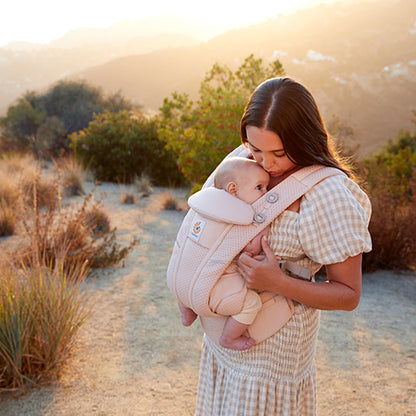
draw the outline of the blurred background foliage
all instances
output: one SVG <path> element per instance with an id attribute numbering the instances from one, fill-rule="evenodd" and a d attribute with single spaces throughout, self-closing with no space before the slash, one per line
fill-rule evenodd
<path id="1" fill-rule="evenodd" d="M 265 79 L 286 74 L 279 60 L 267 64 L 250 54 L 236 70 L 217 63 L 207 72 L 200 85 L 198 98 L 194 101 L 186 94 L 176 90 L 165 98 L 159 112 L 150 116 L 144 114 L 141 108 L 135 107 L 118 93 L 105 98 L 100 89 L 82 82 L 62 81 L 43 93 L 27 92 L 8 108 L 7 115 L 0 119 L 1 135 L 0 146 L 3 156 L 9 151 L 27 151 L 42 159 L 55 158 L 63 152 L 71 153 L 83 166 L 93 172 L 96 180 L 129 183 L 145 175 L 152 184 L 160 186 L 188 186 L 197 190 L 217 165 L 229 152 L 240 144 L 239 122 L 245 105 L 254 88 Z M 416 266 L 416 226 L 413 217 L 415 206 L 416 133 L 402 131 L 380 152 L 360 161 L 356 156 L 359 145 L 355 141 L 354 130 L 343 120 L 334 114 L 326 123 L 329 133 L 333 136 L 341 154 L 351 159 L 358 176 L 369 195 L 373 205 L 373 213 L 370 225 L 374 248 L 372 252 L 364 256 L 364 270 L 369 271 L 381 268 L 412 269 Z"/>

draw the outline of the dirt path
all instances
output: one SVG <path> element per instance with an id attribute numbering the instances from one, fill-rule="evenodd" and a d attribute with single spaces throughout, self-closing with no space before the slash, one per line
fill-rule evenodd
<path id="1" fill-rule="evenodd" d="M 126 244 L 135 236 L 140 239 L 140 244 L 129 256 L 123 267 L 98 271 L 91 281 L 92 316 L 80 333 L 79 347 L 74 353 L 58 381 L 51 385 L 34 389 L 18 400 L 5 395 L 0 396 L 0 416 L 7 416 L 134 416 L 193 415 L 195 403 L 202 332 L 198 324 L 186 329 L 181 326 L 175 302 L 166 287 L 165 274 L 172 244 L 184 214 L 179 211 L 160 211 L 161 189 L 135 205 L 122 205 L 118 202 L 121 189 L 118 185 L 105 184 L 97 189 L 97 198 L 102 200 L 118 230 L 118 239 Z M 318 387 L 318 415 L 386 415 L 399 416 L 416 415 L 416 274 L 401 275 L 384 272 L 365 276 L 362 300 L 355 312 L 322 312 L 317 359 Z M 185 191 L 175 191 L 178 197 L 185 198 Z"/>

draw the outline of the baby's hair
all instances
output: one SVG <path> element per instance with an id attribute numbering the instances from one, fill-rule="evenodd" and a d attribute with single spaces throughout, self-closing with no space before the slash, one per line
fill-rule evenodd
<path id="1" fill-rule="evenodd" d="M 245 168 L 249 164 L 258 164 L 253 159 L 249 159 L 242 157 L 235 156 L 226 159 L 220 164 L 214 176 L 214 186 L 219 189 L 226 189 L 228 184 L 231 182 L 239 183 L 238 182 L 241 177 L 241 169 Z"/>

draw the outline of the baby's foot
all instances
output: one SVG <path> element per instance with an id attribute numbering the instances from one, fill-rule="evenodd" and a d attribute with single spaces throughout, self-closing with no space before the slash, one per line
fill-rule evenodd
<path id="1" fill-rule="evenodd" d="M 220 345 L 226 348 L 232 349 L 235 350 L 246 350 L 252 347 L 256 344 L 256 341 L 252 338 L 251 338 L 244 336 L 239 337 L 235 339 L 230 339 L 226 337 L 222 336 L 221 337 L 219 341 Z"/>
<path id="2" fill-rule="evenodd" d="M 181 308 L 181 316 L 182 324 L 185 326 L 189 326 L 196 320 L 197 316 L 197 315 L 192 309 L 188 308 Z"/>

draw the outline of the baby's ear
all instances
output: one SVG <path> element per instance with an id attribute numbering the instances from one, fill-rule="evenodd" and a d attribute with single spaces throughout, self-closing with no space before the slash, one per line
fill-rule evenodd
<path id="1" fill-rule="evenodd" d="M 227 184 L 226 191 L 232 195 L 235 196 L 237 195 L 238 186 L 237 185 L 235 182 L 231 182 Z"/>

